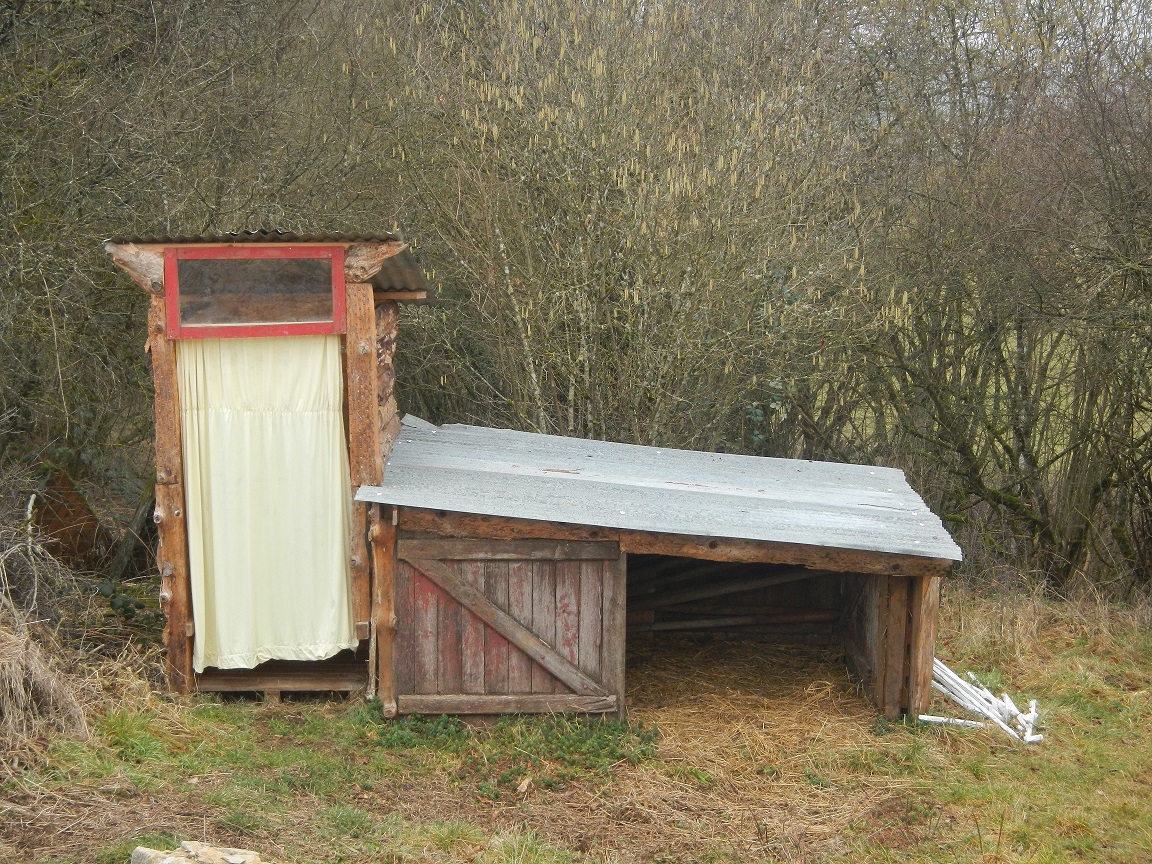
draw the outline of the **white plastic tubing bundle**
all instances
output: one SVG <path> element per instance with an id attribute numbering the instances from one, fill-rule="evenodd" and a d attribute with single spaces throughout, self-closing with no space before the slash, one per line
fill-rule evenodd
<path id="1" fill-rule="evenodd" d="M 1036 700 L 1030 700 L 1028 713 L 1021 712 L 1006 693 L 999 699 L 980 684 L 972 673 L 967 673 L 972 683 L 965 681 L 937 658 L 934 662 L 932 686 L 966 709 L 989 720 L 1013 738 L 1028 743 L 1037 743 L 1043 740 L 1043 735 L 1034 733 L 1034 727 L 1039 718 Z M 980 728 L 987 726 L 984 722 L 920 714 L 919 719 L 924 722 Z"/>

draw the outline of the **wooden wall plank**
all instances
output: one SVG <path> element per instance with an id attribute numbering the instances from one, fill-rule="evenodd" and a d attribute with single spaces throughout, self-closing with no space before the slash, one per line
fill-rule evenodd
<path id="1" fill-rule="evenodd" d="M 532 621 L 529 629 L 549 646 L 555 648 L 556 623 L 555 619 L 556 601 L 556 567 L 553 561 L 536 561 L 532 567 L 533 593 Z M 537 663 L 532 668 L 531 693 L 553 693 L 557 692 L 555 679 L 546 668 Z"/>
<path id="2" fill-rule="evenodd" d="M 415 693 L 415 613 L 414 586 L 415 572 L 406 562 L 396 561 L 396 584 L 395 588 L 397 629 L 394 645 L 393 664 L 395 688 L 398 695 Z"/>
<path id="3" fill-rule="evenodd" d="M 470 694 L 485 694 L 485 633 L 487 629 L 481 620 L 467 609 L 461 608 L 460 614 L 461 688 L 460 692 Z M 485 577 L 485 561 L 461 561 L 458 566 L 458 571 L 463 578 L 478 591 L 486 592 Z"/>
<path id="4" fill-rule="evenodd" d="M 758 576 L 742 576 L 734 580 L 723 580 L 717 579 L 665 592 L 656 592 L 632 604 L 634 610 L 641 610 L 752 591 L 786 583 L 806 580 L 827 574 L 805 568 L 792 568 L 783 572 L 773 571 Z"/>
<path id="5" fill-rule="evenodd" d="M 533 564 L 529 560 L 508 563 L 508 605 L 504 607 L 514 619 L 526 626 L 531 627 L 533 606 Z M 532 693 L 532 671 L 533 663 L 530 657 L 515 646 L 510 646 L 508 656 L 507 693 Z"/>
<path id="6" fill-rule="evenodd" d="M 886 621 L 883 647 L 884 655 L 884 672 L 883 699 L 878 707 L 888 719 L 897 719 L 906 705 L 907 655 L 906 631 L 909 617 L 909 579 L 897 576 L 888 576 L 888 581 Z"/>
<path id="7" fill-rule="evenodd" d="M 178 384 L 174 343 L 166 335 L 165 301 L 163 295 L 153 295 L 149 309 L 149 334 L 147 348 L 150 354 L 155 392 L 156 501 L 154 519 L 158 527 L 159 544 L 157 562 L 161 575 L 161 607 L 167 619 L 163 636 L 166 649 L 166 668 L 169 685 L 175 693 L 190 693 L 195 684 L 192 662 L 192 642 L 194 634 L 184 494 L 181 426 Z"/>
<path id="8" fill-rule="evenodd" d="M 371 576 L 372 595 L 369 610 L 371 621 L 371 650 L 369 680 L 375 684 L 375 695 L 380 700 L 382 713 L 387 717 L 396 716 L 396 695 L 394 654 L 395 640 L 398 621 L 395 608 L 396 528 L 392 521 L 393 507 L 373 504 L 369 514 L 370 520 L 368 535 L 370 540 L 372 569 Z"/>
<path id="9" fill-rule="evenodd" d="M 462 612 L 466 612 L 452 595 L 444 590 L 444 586 L 439 586 L 441 590 L 438 600 L 439 617 L 438 638 L 438 662 L 437 693 L 448 694 L 459 694 L 463 692 L 462 686 L 461 625 Z M 459 579 L 464 580 L 461 566 L 462 562 L 442 562 L 444 566 L 451 569 Z"/>
<path id="10" fill-rule="evenodd" d="M 509 658 L 512 651 L 522 659 L 522 664 L 525 670 L 530 670 L 530 660 L 519 650 L 509 645 L 508 641 L 494 629 L 484 626 L 484 692 L 490 694 L 506 694 L 512 691 L 509 684 Z M 499 608 L 511 611 L 509 600 L 509 562 L 495 560 L 484 562 L 484 594 Z"/>
<path id="11" fill-rule="evenodd" d="M 555 565 L 556 579 L 555 612 L 555 631 L 554 644 L 558 651 L 575 665 L 579 667 L 579 629 L 581 561 L 557 561 Z M 566 692 L 567 688 L 560 685 L 553 690 L 558 693 Z"/>
<path id="12" fill-rule="evenodd" d="M 414 665 L 414 693 L 438 693 L 439 619 L 439 588 L 417 567 L 413 578 L 414 594 L 414 638 L 415 642 Z"/>
<path id="13" fill-rule="evenodd" d="M 605 569 L 602 561 L 582 561 L 581 572 L 579 606 L 579 667 L 592 677 L 599 679 L 601 675 L 602 662 L 601 658 L 603 623 L 603 582 Z"/>
<path id="14" fill-rule="evenodd" d="M 337 669 L 327 669 L 317 664 L 315 668 L 279 671 L 245 670 L 209 670 L 198 676 L 197 689 L 203 692 L 243 692 L 266 691 L 302 692 L 319 691 L 354 691 L 365 687 L 367 682 L 367 669 L 364 663 Z"/>
<path id="15" fill-rule="evenodd" d="M 375 346 L 375 316 L 370 285 L 352 283 L 346 286 L 346 310 L 347 330 L 344 341 L 345 389 L 347 408 L 347 429 L 351 491 L 352 496 L 361 485 L 378 485 L 382 479 L 382 465 L 377 420 L 377 368 Z M 367 544 L 368 516 L 367 505 L 353 501 L 353 524 L 350 541 L 350 563 L 354 621 L 358 627 L 367 626 L 371 615 L 370 567 Z"/>
<path id="16" fill-rule="evenodd" d="M 407 559 L 417 558 L 441 560 L 596 560 L 618 557 L 618 544 L 612 541 L 585 542 L 542 540 L 488 540 L 419 538 L 400 540 L 399 555 Z"/>
<path id="17" fill-rule="evenodd" d="M 897 574 L 908 576 L 947 576 L 951 569 L 952 561 L 919 556 L 726 538 L 701 537 L 625 531 L 564 523 L 460 513 L 403 507 L 399 526 L 405 530 L 430 532 L 447 537 L 506 539 L 551 539 L 581 541 L 618 541 L 622 551 L 637 554 L 658 554 L 718 561 L 753 562 L 797 565 L 830 572 Z"/>
<path id="18" fill-rule="evenodd" d="M 400 697 L 399 709 L 402 714 L 484 714 L 568 712 L 601 713 L 618 711 L 618 701 L 616 695 L 598 696 L 585 696 L 570 694 L 517 694 L 513 695 L 419 695 Z"/>
<path id="19" fill-rule="evenodd" d="M 618 711 L 622 716 L 625 712 L 625 667 L 627 599 L 627 555 L 622 552 L 617 561 L 604 561 L 603 596 L 603 634 L 601 678 L 605 691 L 618 697 Z"/>
<path id="20" fill-rule="evenodd" d="M 931 686 L 940 601 L 941 579 L 937 577 L 921 577 L 913 580 L 911 603 L 912 610 L 911 631 L 909 635 L 910 655 L 908 713 L 915 716 L 927 712 L 932 696 Z"/>
<path id="21" fill-rule="evenodd" d="M 486 596 L 459 578 L 452 569 L 437 561 L 420 559 L 408 562 L 455 599 L 481 617 L 488 625 L 497 629 L 507 638 L 575 692 L 582 695 L 605 695 L 600 683 L 588 677 L 537 634 L 521 624 L 505 611 L 491 603 Z M 547 565 L 537 562 L 536 567 Z"/>

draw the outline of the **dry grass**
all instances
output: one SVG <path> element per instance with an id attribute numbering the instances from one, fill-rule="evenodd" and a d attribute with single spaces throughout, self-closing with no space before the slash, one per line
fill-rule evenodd
<path id="1" fill-rule="evenodd" d="M 77 666 L 71 681 L 96 731 L 92 743 L 53 747 L 43 766 L 0 805 L 0 842 L 13 846 L 12 860 L 111 861 L 109 849 L 151 832 L 263 850 L 272 861 L 329 861 L 333 842 L 345 861 L 691 862 L 966 861 L 1088 860 L 1138 862 L 1152 837 L 1145 826 L 1148 759 L 1133 749 L 1151 718 L 1146 607 L 1118 608 L 1083 600 L 1055 604 L 1034 594 L 988 595 L 953 582 L 946 593 L 939 654 L 959 668 L 999 677 L 992 685 L 1037 697 L 1047 713 L 1049 739 L 1038 748 L 1022 748 L 989 731 L 894 727 L 879 723 L 834 652 L 731 643 L 651 642 L 630 646 L 631 720 L 660 729 L 657 758 L 636 765 L 616 764 L 610 781 L 581 780 L 553 790 L 529 783 L 524 791 L 488 801 L 444 753 L 401 753 L 372 744 L 377 728 L 353 717 L 350 703 L 228 704 L 167 699 L 152 690 L 155 653 L 127 652 L 118 659 Z M 1039 781 L 1044 795 L 1028 792 Z"/>
<path id="2" fill-rule="evenodd" d="M 10 774 L 17 767 L 11 764 L 12 757 L 28 746 L 33 740 L 53 731 L 85 738 L 88 732 L 83 709 L 63 677 L 50 666 L 39 647 L 28 634 L 18 634 L 0 627 L 0 746 L 8 756 L 0 756 L 0 771 Z"/>

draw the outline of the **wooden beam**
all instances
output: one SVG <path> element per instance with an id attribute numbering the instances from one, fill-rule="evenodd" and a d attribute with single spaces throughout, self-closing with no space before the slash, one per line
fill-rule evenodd
<path id="1" fill-rule="evenodd" d="M 400 528 L 407 530 L 432 532 L 443 536 L 503 539 L 520 539 L 611 540 L 619 542 L 622 552 L 637 554 L 657 554 L 717 561 L 787 564 L 840 573 L 890 573 L 917 576 L 945 576 L 950 572 L 952 561 L 918 556 L 763 541 L 653 533 L 554 522 L 404 507 L 400 511 Z"/>
<path id="2" fill-rule="evenodd" d="M 687 603 L 659 609 L 661 614 L 679 613 L 685 614 L 749 615 L 783 621 L 788 620 L 823 621 L 838 620 L 841 616 L 839 609 L 829 608 L 816 608 L 789 606 L 738 606 L 718 604 Z"/>
<path id="3" fill-rule="evenodd" d="M 826 572 L 800 568 L 758 576 L 748 577 L 720 583 L 711 583 L 663 593 L 659 592 L 645 597 L 633 604 L 633 609 L 657 609 L 670 605 L 721 596 L 804 580 L 819 576 L 832 575 Z"/>
<path id="4" fill-rule="evenodd" d="M 373 295 L 376 302 L 379 303 L 385 301 L 422 301 L 428 299 L 428 292 L 415 290 L 411 291 L 375 291 Z"/>
<path id="5" fill-rule="evenodd" d="M 585 542 L 543 540 L 515 540 L 511 541 L 456 539 L 400 539 L 398 543 L 398 556 L 403 559 L 420 558 L 439 560 L 582 560 L 619 559 L 619 545 L 611 541 Z"/>
<path id="6" fill-rule="evenodd" d="M 485 714 L 574 712 L 589 713 L 602 713 L 618 711 L 618 701 L 616 695 L 594 696 L 562 694 L 471 695 L 467 694 L 452 694 L 448 695 L 408 695 L 399 697 L 398 706 L 399 714 Z"/>
<path id="7" fill-rule="evenodd" d="M 149 335 L 147 349 L 150 354 L 155 391 L 155 444 L 157 477 L 154 520 L 158 527 L 159 543 L 157 561 L 161 575 L 161 604 L 166 620 L 163 638 L 166 649 L 166 668 L 169 685 L 175 693 L 190 693 L 194 685 L 192 659 L 193 624 L 184 491 L 179 394 L 174 343 L 166 337 L 165 301 L 162 295 L 153 295 L 149 309 Z"/>
<path id="8" fill-rule="evenodd" d="M 375 346 L 375 316 L 370 284 L 351 284 L 346 286 L 345 384 L 351 495 L 362 485 L 378 485 L 383 477 L 377 421 L 377 368 Z M 350 550 L 351 585 L 354 621 L 358 628 L 368 628 L 371 611 L 370 567 L 367 542 L 368 506 L 362 502 L 354 502 Z"/>
<path id="9" fill-rule="evenodd" d="M 259 669 L 247 670 L 207 670 L 196 677 L 196 689 L 201 692 L 227 692 L 272 691 L 296 692 L 333 691 L 349 692 L 362 689 L 366 686 L 367 672 L 366 663 L 354 668 L 350 664 L 341 669 L 302 669 L 263 671 Z"/>
<path id="10" fill-rule="evenodd" d="M 927 712 L 932 696 L 931 686 L 940 600 L 941 579 L 937 577 L 922 577 L 913 580 L 912 585 L 911 603 L 910 662 L 909 678 L 908 713 L 914 716 Z"/>
<path id="11" fill-rule="evenodd" d="M 392 517 L 394 508 L 383 505 L 373 505 L 370 509 L 369 539 L 371 544 L 373 565 L 372 634 L 369 663 L 373 669 L 376 696 L 381 704 L 382 713 L 387 717 L 395 716 L 397 709 L 393 661 L 394 640 L 398 623 L 395 608 L 396 529 Z"/>
<path id="12" fill-rule="evenodd" d="M 385 260 L 398 254 L 408 248 L 406 243 L 394 241 L 354 244 L 346 247 L 344 257 L 345 283 L 366 283 L 379 272 Z"/>
<path id="13" fill-rule="evenodd" d="M 109 253 L 116 264 L 126 271 L 137 285 L 152 294 L 164 294 L 164 259 L 163 252 L 137 246 L 133 244 L 118 244 L 107 242 L 104 249 Z"/>
<path id="14" fill-rule="evenodd" d="M 634 624 L 631 629 L 639 631 L 659 631 L 698 630 L 730 627 L 753 626 L 766 626 L 776 624 L 792 624 L 798 626 L 809 623 L 802 621 L 782 622 L 755 616 L 718 616 L 707 618 L 667 620 L 649 623 Z"/>
<path id="15" fill-rule="evenodd" d="M 607 694 L 602 686 L 584 673 L 547 643 L 489 600 L 485 595 L 460 577 L 449 567 L 436 560 L 403 558 L 407 563 L 419 571 L 488 624 L 578 694 L 602 696 Z"/>
<path id="16" fill-rule="evenodd" d="M 641 582 L 630 580 L 629 591 L 634 601 L 643 596 L 666 592 L 683 584 L 697 581 L 702 577 L 733 577 L 757 568 L 755 564 L 750 565 L 730 562 L 702 562 L 691 559 L 674 559 L 682 562 L 678 572 L 666 572 L 660 577 Z"/>
<path id="17" fill-rule="evenodd" d="M 836 622 L 840 616 L 838 610 L 799 610 L 788 612 L 775 612 L 770 610 L 754 608 L 738 609 L 730 607 L 709 607 L 701 606 L 693 609 L 691 603 L 675 609 L 659 609 L 660 615 L 677 614 L 714 616 L 720 618 L 738 617 L 751 619 L 756 622 L 767 624 L 825 622 Z"/>

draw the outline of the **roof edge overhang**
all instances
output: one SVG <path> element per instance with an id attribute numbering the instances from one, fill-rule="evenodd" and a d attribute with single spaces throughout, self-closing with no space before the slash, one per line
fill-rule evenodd
<path id="1" fill-rule="evenodd" d="M 427 531 L 450 537 L 471 537 L 487 539 L 543 539 L 616 541 L 624 553 L 665 555 L 725 562 L 793 565 L 821 571 L 916 577 L 941 577 L 949 575 L 956 559 L 848 548 L 841 546 L 824 546 L 734 537 L 655 532 L 602 524 L 554 522 L 488 512 L 432 509 L 403 504 L 402 496 L 390 496 L 383 487 L 361 486 L 356 495 L 358 501 L 399 507 L 399 527 L 406 530 Z"/>

